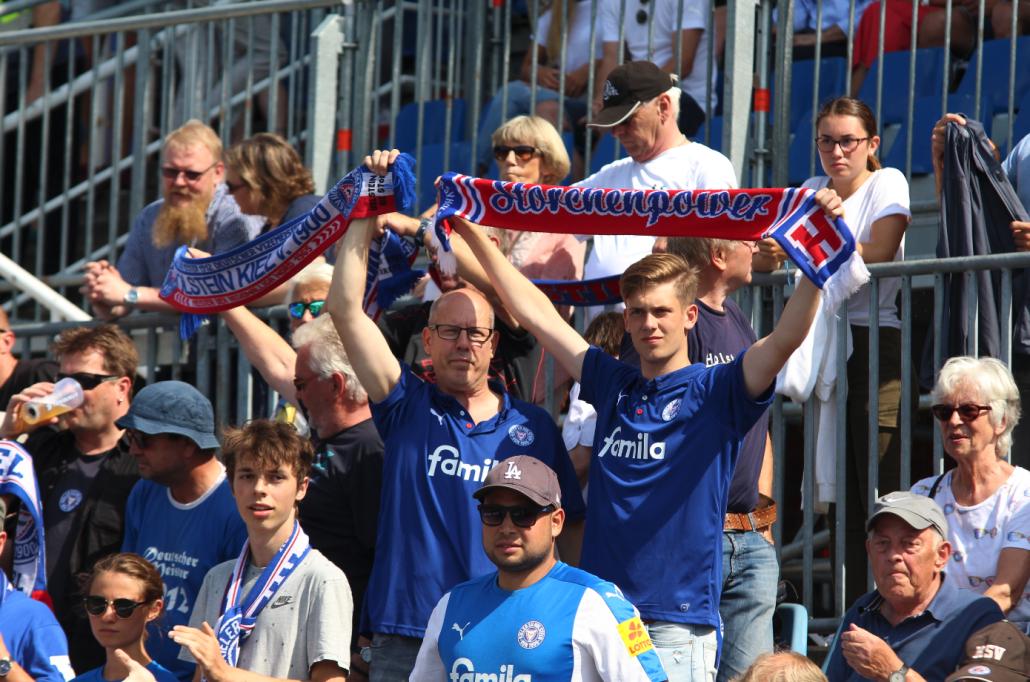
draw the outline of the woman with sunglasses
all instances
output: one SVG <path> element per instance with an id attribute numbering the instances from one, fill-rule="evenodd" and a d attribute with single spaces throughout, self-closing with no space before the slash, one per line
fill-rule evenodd
<path id="1" fill-rule="evenodd" d="M 1022 414 L 1017 386 L 1009 369 L 997 359 L 961 356 L 949 359 L 942 368 L 932 394 L 932 412 L 938 424 L 944 449 L 957 466 L 942 475 L 923 479 L 912 486 L 912 492 L 932 497 L 945 512 L 953 559 L 945 573 L 947 580 L 957 587 L 972 590 L 996 600 L 1009 619 L 1026 632 L 1030 623 L 1030 593 L 1026 592 L 1030 569 L 1030 472 L 1005 460 L 1012 447 L 1012 433 Z"/>
<path id="2" fill-rule="evenodd" d="M 877 301 L 871 301 L 869 283 L 858 291 L 847 301 L 847 314 L 853 350 L 847 364 L 847 423 L 846 522 L 845 563 L 847 567 L 846 603 L 851 603 L 865 592 L 865 520 L 868 516 L 869 395 L 874 388 L 878 393 L 878 433 L 871 434 L 879 451 L 879 491 L 890 491 L 900 489 L 901 338 L 897 301 L 900 278 L 879 278 Z M 909 190 L 905 176 L 895 168 L 882 168 L 876 154 L 880 143 L 875 117 L 864 101 L 841 96 L 824 104 L 816 118 L 816 145 L 824 174 L 806 180 L 801 187 L 819 190 L 829 186 L 843 199 L 844 219 L 855 238 L 856 245 L 867 264 L 900 260 L 905 256 L 903 238 L 911 216 Z M 771 238 L 759 242 L 759 251 L 754 260 L 756 270 L 770 270 L 783 264 L 786 256 Z M 878 315 L 879 365 L 878 385 L 869 387 L 870 315 Z"/>
<path id="3" fill-rule="evenodd" d="M 161 575 L 153 565 L 141 556 L 131 553 L 121 553 L 106 557 L 97 562 L 84 584 L 83 603 L 95 639 L 106 650 L 106 664 L 75 677 L 74 682 L 107 682 L 123 680 L 129 675 L 129 668 L 113 652 L 120 650 L 151 672 L 157 682 L 178 682 L 173 674 L 150 658 L 144 645 L 147 625 L 162 615 L 164 589 Z"/>

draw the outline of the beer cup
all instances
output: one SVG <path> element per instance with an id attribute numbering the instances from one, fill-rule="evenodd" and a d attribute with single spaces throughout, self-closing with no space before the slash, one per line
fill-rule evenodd
<path id="1" fill-rule="evenodd" d="M 69 377 L 56 382 L 52 394 L 24 403 L 20 415 L 25 424 L 32 425 L 45 421 L 76 408 L 82 404 L 84 398 L 82 386 L 74 379 Z"/>

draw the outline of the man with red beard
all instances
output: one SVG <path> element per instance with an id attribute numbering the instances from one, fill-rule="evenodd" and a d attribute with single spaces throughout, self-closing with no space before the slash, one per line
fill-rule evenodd
<path id="1" fill-rule="evenodd" d="M 134 308 L 152 311 L 172 311 L 171 307 L 157 296 L 178 246 L 189 245 L 210 253 L 225 252 L 248 241 L 260 232 L 264 218 L 243 215 L 232 196 L 232 190 L 223 182 L 225 173 L 221 141 L 213 129 L 194 118 L 168 135 L 163 145 L 161 170 L 163 198 L 145 207 L 134 221 L 124 250 L 115 267 L 105 260 L 88 263 L 86 267 L 84 291 L 98 316 L 107 319 L 126 314 Z"/>

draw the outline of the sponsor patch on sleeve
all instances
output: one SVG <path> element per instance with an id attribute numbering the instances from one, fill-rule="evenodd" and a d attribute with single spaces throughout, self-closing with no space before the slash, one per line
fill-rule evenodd
<path id="1" fill-rule="evenodd" d="M 638 656 L 643 653 L 653 649 L 653 644 L 639 616 L 635 616 L 618 624 L 618 629 L 622 640 L 631 656 Z"/>

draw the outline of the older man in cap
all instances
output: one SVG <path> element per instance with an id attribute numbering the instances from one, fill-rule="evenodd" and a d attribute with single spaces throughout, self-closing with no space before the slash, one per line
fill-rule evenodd
<path id="1" fill-rule="evenodd" d="M 518 455 L 494 467 L 474 496 L 479 502 L 484 551 L 498 571 L 460 584 L 443 597 L 432 612 L 411 680 L 431 680 L 483 678 L 517 680 L 543 675 L 552 680 L 608 680 L 622 682 L 667 680 L 665 672 L 637 612 L 614 584 L 555 560 L 555 542 L 564 525 L 559 482 L 553 470 L 535 457 Z"/>
<path id="2" fill-rule="evenodd" d="M 909 492 L 893 492 L 878 498 L 867 524 L 866 550 L 878 589 L 861 597 L 845 615 L 829 655 L 826 670 L 829 681 L 880 680 L 886 682 L 910 682 L 922 680 L 941 680 L 954 671 L 962 659 L 963 646 L 973 633 L 1004 618 L 994 600 L 955 587 L 946 582 L 943 574 L 951 555 L 951 548 L 946 539 L 948 528 L 944 513 L 932 499 Z"/>
<path id="3" fill-rule="evenodd" d="M 214 415 L 210 401 L 191 385 L 176 380 L 150 384 L 137 394 L 128 413 L 116 423 L 127 431 L 131 455 L 135 458 L 142 478 L 131 491 L 126 508 L 124 551 L 135 552 L 147 558 L 161 572 L 165 585 L 165 613 L 152 627 L 152 635 L 147 644 L 148 651 L 155 660 L 185 682 L 192 679 L 194 665 L 178 659 L 180 647 L 167 636 L 168 630 L 177 625 L 187 625 L 206 573 L 215 565 L 236 557 L 247 538 L 246 529 L 236 507 L 223 465 L 215 456 L 219 443 L 215 436 Z"/>

